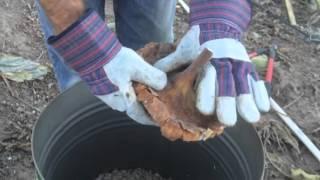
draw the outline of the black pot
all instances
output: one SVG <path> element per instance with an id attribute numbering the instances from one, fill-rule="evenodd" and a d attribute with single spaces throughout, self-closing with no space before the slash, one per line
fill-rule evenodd
<path id="1" fill-rule="evenodd" d="M 196 143 L 170 142 L 161 136 L 159 128 L 155 127 L 139 125 L 122 113 L 112 110 L 90 94 L 86 87 L 81 83 L 58 96 L 44 111 L 34 127 L 32 139 L 32 147 L 33 157 L 39 179 L 54 180 L 92 180 L 101 173 L 115 169 L 130 169 L 141 168 L 151 170 L 160 174 L 165 177 L 171 177 L 175 180 L 258 180 L 263 178 L 264 168 L 264 155 L 261 142 L 253 127 L 241 120 L 232 128 L 227 128 L 224 134 L 216 138 L 203 142 Z"/>

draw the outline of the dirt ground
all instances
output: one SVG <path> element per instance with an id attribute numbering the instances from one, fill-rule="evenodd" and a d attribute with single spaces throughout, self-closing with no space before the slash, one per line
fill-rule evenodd
<path id="1" fill-rule="evenodd" d="M 273 97 L 282 106 L 319 148 L 320 146 L 320 57 L 320 43 L 308 41 L 308 37 L 289 25 L 284 4 L 279 0 L 256 0 L 254 4 L 254 16 L 249 30 L 245 37 L 245 44 L 249 50 L 259 47 L 269 46 L 273 42 L 279 46 L 273 86 Z M 53 74 L 49 73 L 43 80 L 37 80 L 21 83 L 6 81 L 0 77 L 0 180 L 26 180 L 33 179 L 34 169 L 31 156 L 30 141 L 32 129 L 35 121 L 48 103 L 58 95 L 56 84 Z M 49 62 L 37 18 L 37 14 L 33 0 L 0 0 L 0 53 L 11 54 L 25 57 L 49 66 Z M 307 150 L 303 144 L 297 140 L 276 115 L 274 111 L 263 116 L 262 120 L 256 127 L 266 148 L 266 179 L 290 179 L 290 168 L 301 168 L 310 173 L 320 174 L 320 165 Z M 293 0 L 298 24 L 307 29 L 319 30 L 320 24 L 320 13 L 311 10 L 315 7 L 308 5 L 307 0 Z M 177 8 L 176 29 L 177 40 L 188 29 L 187 16 L 180 7 Z"/>

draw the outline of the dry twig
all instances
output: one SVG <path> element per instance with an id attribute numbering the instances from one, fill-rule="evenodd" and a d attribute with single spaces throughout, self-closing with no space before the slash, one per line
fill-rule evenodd
<path id="1" fill-rule="evenodd" d="M 268 152 L 264 153 L 266 154 L 267 158 L 273 167 L 279 172 L 283 175 L 288 178 L 291 178 L 291 176 L 282 170 L 279 166 L 274 163 Z"/>
<path id="2" fill-rule="evenodd" d="M 319 127 L 315 129 L 311 132 L 314 133 L 318 133 L 316 132 L 320 131 L 320 127 Z"/>
<path id="3" fill-rule="evenodd" d="M 9 81 L 2 75 L 1 76 L 5 83 L 8 89 L 11 96 L 24 104 L 29 107 L 35 110 L 40 113 L 41 111 L 40 109 L 34 106 L 27 102 L 26 102 L 22 99 L 16 95 L 10 85 Z"/>
<path id="4" fill-rule="evenodd" d="M 288 15 L 290 22 L 291 25 L 296 26 L 297 24 L 295 16 L 293 9 L 292 4 L 290 0 L 285 0 L 285 2 L 287 9 Z"/>
<path id="5" fill-rule="evenodd" d="M 298 101 L 304 96 L 304 93 L 302 93 L 302 94 L 292 101 L 283 107 L 283 109 L 286 109 L 290 107 Z"/>
<path id="6" fill-rule="evenodd" d="M 10 84 L 6 78 L 2 75 L 1 76 L 5 83 L 8 89 L 11 96 L 15 96 L 15 94 L 13 90 L 10 85 Z"/>

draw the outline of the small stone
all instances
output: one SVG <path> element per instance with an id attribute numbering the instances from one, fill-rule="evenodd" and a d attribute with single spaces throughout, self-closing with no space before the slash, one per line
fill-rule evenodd
<path id="1" fill-rule="evenodd" d="M 19 112 L 24 112 L 24 108 L 22 107 L 18 107 L 17 110 Z"/>
<path id="2" fill-rule="evenodd" d="M 252 37 L 255 41 L 259 41 L 257 40 L 261 38 L 261 35 L 260 34 L 256 32 L 252 32 Z"/>

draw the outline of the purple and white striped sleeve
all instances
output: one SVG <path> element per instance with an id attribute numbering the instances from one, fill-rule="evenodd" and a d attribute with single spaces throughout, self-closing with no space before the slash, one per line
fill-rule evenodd
<path id="1" fill-rule="evenodd" d="M 251 7 L 250 3 L 246 0 L 191 0 L 191 4 L 190 25 L 199 25 L 201 33 L 200 41 L 202 43 L 209 40 L 225 38 L 230 38 L 240 40 L 242 34 L 247 28 L 250 22 L 251 18 Z"/>
<path id="2" fill-rule="evenodd" d="M 92 10 L 88 10 L 81 18 L 66 30 L 57 36 L 48 37 L 48 43 L 53 46 L 58 53 L 63 57 L 66 64 L 79 73 L 80 77 L 87 83 L 92 93 L 96 95 L 105 95 L 117 91 L 118 87 L 113 84 L 108 78 L 103 68 L 103 66 L 109 62 L 120 50 L 122 46 L 113 32 L 109 30 L 106 24 L 96 12 Z"/>

